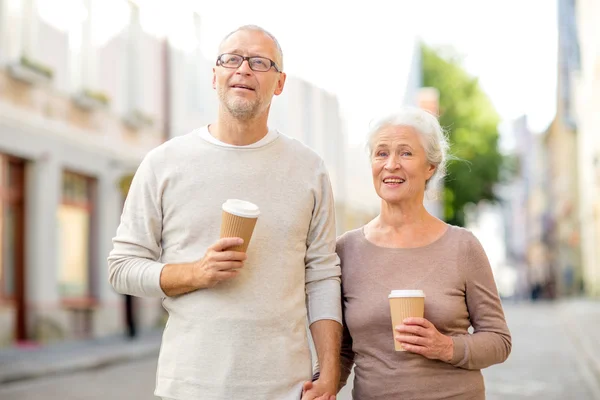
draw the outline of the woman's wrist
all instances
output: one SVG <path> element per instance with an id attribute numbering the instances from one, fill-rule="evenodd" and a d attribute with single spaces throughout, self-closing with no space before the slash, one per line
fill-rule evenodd
<path id="1" fill-rule="evenodd" d="M 442 361 L 449 363 L 450 363 L 453 358 L 454 354 L 454 342 L 450 336 L 445 336 L 447 343 L 445 347 L 445 352 L 444 350 Z"/>

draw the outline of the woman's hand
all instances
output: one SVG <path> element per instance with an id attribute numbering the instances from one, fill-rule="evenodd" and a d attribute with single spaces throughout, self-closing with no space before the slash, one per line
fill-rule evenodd
<path id="1" fill-rule="evenodd" d="M 441 334 L 431 322 L 423 318 L 406 318 L 401 325 L 395 326 L 395 340 L 402 344 L 402 347 L 409 352 L 419 354 L 429 359 L 449 362 L 452 360 L 454 347 L 451 337 Z M 414 336 L 408 335 L 413 334 Z"/>

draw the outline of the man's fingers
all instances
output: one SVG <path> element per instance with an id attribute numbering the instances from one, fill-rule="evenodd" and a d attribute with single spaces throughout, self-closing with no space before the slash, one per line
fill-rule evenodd
<path id="1" fill-rule="evenodd" d="M 218 271 L 224 271 L 235 270 L 243 267 L 243 262 L 239 261 L 224 261 L 220 262 L 214 263 Z"/>
<path id="2" fill-rule="evenodd" d="M 243 244 L 243 239 L 234 237 L 229 237 L 231 238 L 222 238 L 220 239 L 211 246 L 211 250 L 212 249 L 216 251 L 222 251 L 228 248 L 239 245 Z"/>
<path id="3" fill-rule="evenodd" d="M 231 279 L 237 276 L 239 272 L 239 270 L 230 270 L 226 271 L 220 271 L 214 274 L 216 280 L 221 281 Z"/>
<path id="4" fill-rule="evenodd" d="M 246 253 L 237 251 L 220 251 L 222 252 L 218 252 L 214 253 L 212 258 L 217 261 L 243 261 L 247 259 Z"/>

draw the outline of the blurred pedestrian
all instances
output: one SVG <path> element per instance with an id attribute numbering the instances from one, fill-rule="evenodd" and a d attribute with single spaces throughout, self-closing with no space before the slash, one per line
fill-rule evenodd
<path id="1" fill-rule="evenodd" d="M 136 321 L 135 314 L 135 310 L 134 297 L 128 294 L 124 295 L 125 299 L 125 307 L 126 323 L 127 329 L 126 336 L 131 339 L 135 338 L 137 335 Z"/>

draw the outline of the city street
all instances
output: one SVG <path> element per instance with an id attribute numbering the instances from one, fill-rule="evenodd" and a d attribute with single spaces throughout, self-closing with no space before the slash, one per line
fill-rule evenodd
<path id="1" fill-rule="evenodd" d="M 513 352 L 505 364 L 489 368 L 484 372 L 487 390 L 487 398 L 491 400 L 512 399 L 566 399 L 589 400 L 600 399 L 600 377 L 594 371 L 585 353 L 591 351 L 584 349 L 564 322 L 565 312 L 569 311 L 570 303 L 554 304 L 543 303 L 533 304 L 505 304 L 509 326 L 513 334 Z M 53 377 L 13 383 L 0 387 L 0 399 L 5 400 L 106 400 L 152 400 L 153 396 L 154 379 L 156 360 L 152 358 L 79 373 L 74 375 Z M 585 320 L 585 328 L 591 331 L 586 333 L 591 335 L 600 330 L 599 318 L 592 317 Z M 341 400 L 350 400 L 349 388 L 345 388 L 337 397 Z M 574 303 L 575 317 L 585 312 L 584 306 Z M 597 308 L 598 303 L 586 303 L 590 307 Z"/>

